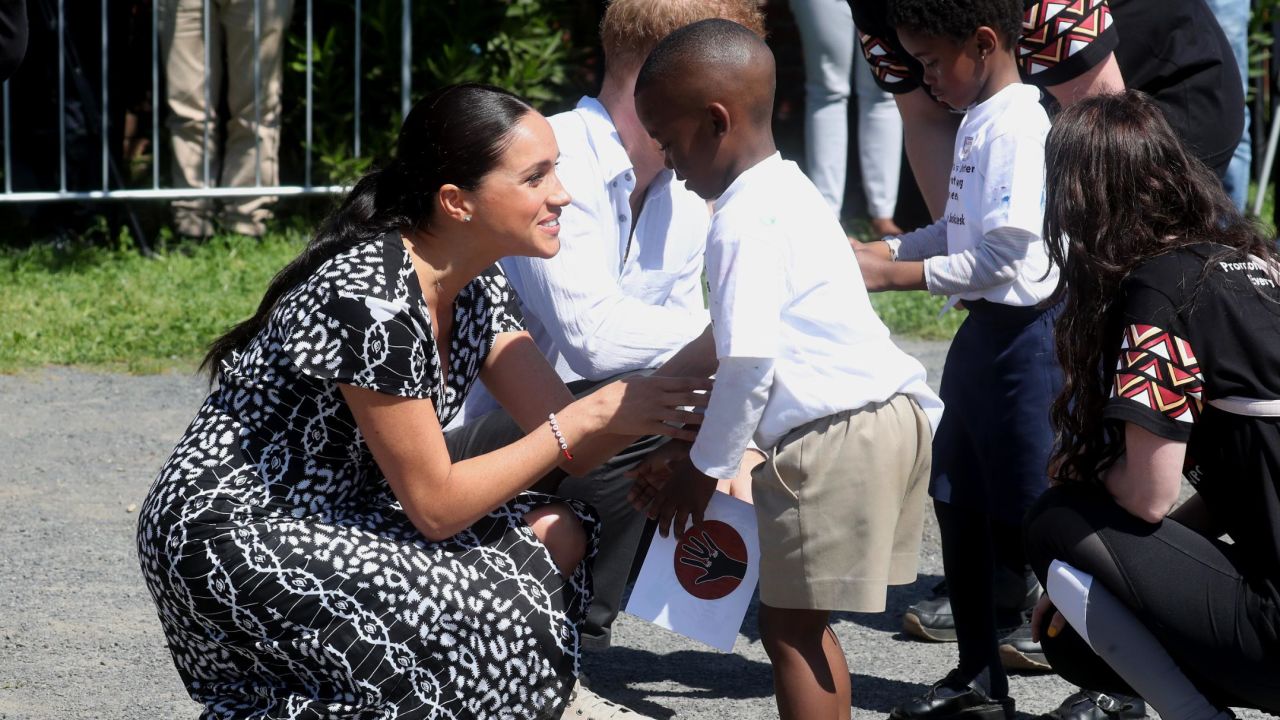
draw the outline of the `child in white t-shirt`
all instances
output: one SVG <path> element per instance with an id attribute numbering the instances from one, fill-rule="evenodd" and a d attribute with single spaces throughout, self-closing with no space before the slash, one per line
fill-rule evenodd
<path id="1" fill-rule="evenodd" d="M 1037 88 L 1021 83 L 1014 48 L 1023 20 L 1022 0 L 896 0 L 890 7 L 890 19 L 904 48 L 923 65 L 923 80 L 935 98 L 965 113 L 956 136 L 948 199 L 942 218 L 927 228 L 856 249 L 868 290 L 919 289 L 946 296 L 969 312 L 949 348 L 940 393 L 948 408 L 934 438 L 931 492 L 940 527 L 944 566 L 959 652 L 959 666 L 921 696 L 899 705 L 890 716 L 897 720 L 936 720 L 961 716 L 1012 717 L 1013 705 L 999 650 L 1002 629 L 1025 623 L 1022 613 L 1027 565 L 1021 539 L 1021 519 L 1047 485 L 1047 464 L 1053 441 L 1048 409 L 1062 386 L 1053 346 L 1053 325 L 1059 309 L 1041 307 L 1058 285 L 1042 239 L 1044 204 L 1044 144 L 1050 125 Z M 1036 647 L 1021 645 L 1025 661 L 1048 667 Z M 1016 585 L 1017 598 L 998 598 L 997 586 Z"/>
<path id="2" fill-rule="evenodd" d="M 794 164 L 779 158 L 770 130 L 775 66 L 768 47 L 748 30 L 728 21 L 710 20 L 685 27 L 664 39 L 648 58 L 636 84 L 637 114 L 687 188 L 716 203 L 705 256 L 718 372 L 702 428 L 687 458 L 677 461 L 656 502 L 653 487 L 637 489 L 637 504 L 659 518 L 659 531 L 683 530 L 688 513 L 699 516 L 719 479 L 733 476 L 750 439 L 769 455 L 753 474 L 752 490 L 759 526 L 761 561 L 761 637 L 773 664 L 778 706 L 783 718 L 847 717 L 850 705 L 848 668 L 828 620 L 832 610 L 883 612 L 887 586 L 915 580 L 933 423 L 942 406 L 926 384 L 922 365 L 896 347 L 871 307 L 844 232 L 820 193 Z"/>

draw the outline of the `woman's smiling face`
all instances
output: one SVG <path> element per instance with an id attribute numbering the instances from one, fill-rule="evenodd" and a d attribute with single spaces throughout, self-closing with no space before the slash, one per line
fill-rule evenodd
<path id="1" fill-rule="evenodd" d="M 500 244 L 501 256 L 552 257 L 559 249 L 559 217 L 563 208 L 572 201 L 555 172 L 559 153 L 553 130 L 545 118 L 537 112 L 528 112 L 512 129 L 508 143 L 496 167 L 485 176 L 473 192 L 474 206 L 473 223 Z"/>

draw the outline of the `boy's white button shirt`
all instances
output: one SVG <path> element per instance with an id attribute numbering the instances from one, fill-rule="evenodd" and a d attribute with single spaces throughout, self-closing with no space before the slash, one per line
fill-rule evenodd
<path id="1" fill-rule="evenodd" d="M 770 450 L 791 430 L 813 420 L 887 400 L 901 391 L 914 397 L 936 428 L 943 404 L 926 384 L 924 366 L 893 344 L 888 330 L 872 308 L 857 263 L 841 226 L 815 186 L 795 165 L 775 154 L 742 173 L 716 202 L 706 254 L 713 333 L 721 368 L 703 426 L 690 454 L 694 465 L 714 478 L 734 475 L 751 432 L 760 448 Z"/>
<path id="2" fill-rule="evenodd" d="M 548 117 L 561 151 L 557 174 L 573 201 L 560 215 L 560 251 L 552 258 L 507 257 L 499 263 L 518 294 L 531 337 L 565 382 L 581 379 L 601 380 L 625 372 L 657 367 L 704 330 L 709 320 L 702 294 L 703 253 L 710 219 L 706 203 L 665 169 L 651 181 L 633 234 L 630 198 L 635 185 L 634 167 L 605 108 L 595 98 L 583 97 L 574 110 Z M 488 393 L 471 392 L 466 405 L 466 419 L 472 419 L 497 406 Z"/>

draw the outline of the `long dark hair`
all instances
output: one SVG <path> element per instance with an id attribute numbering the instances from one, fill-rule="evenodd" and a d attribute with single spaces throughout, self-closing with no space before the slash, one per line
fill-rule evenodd
<path id="1" fill-rule="evenodd" d="M 1106 383 L 1122 333 L 1118 300 L 1121 283 L 1136 267 L 1152 258 L 1184 246 L 1209 241 L 1224 247 L 1213 259 L 1244 259 L 1249 253 L 1268 260 L 1275 256 L 1270 244 L 1234 206 L 1215 175 L 1177 138 L 1157 105 L 1143 93 L 1133 90 L 1085 99 L 1065 108 L 1056 118 L 1046 143 L 1046 199 L 1044 236 L 1050 261 L 1062 271 L 1051 302 L 1066 299 L 1055 330 L 1055 346 L 1066 380 L 1050 411 L 1057 442 L 1050 464 L 1058 480 L 1094 480 L 1122 454 L 1122 440 L 1104 425 L 1102 412 L 1110 391 Z M 1196 291 L 1206 280 L 1208 267 L 1197 282 Z"/>
<path id="2" fill-rule="evenodd" d="M 365 173 L 297 258 L 276 273 L 254 315 L 231 328 L 211 345 L 200 367 L 215 378 L 223 360 L 242 348 L 261 331 L 279 300 L 328 260 L 357 245 L 397 229 L 425 229 L 431 223 L 437 190 L 447 182 L 472 191 L 495 166 L 510 143 L 514 126 L 534 108 L 519 97 L 500 88 L 478 84 L 461 84 L 445 87 L 420 100 L 405 119 L 398 137 L 395 155 L 385 167 Z"/>

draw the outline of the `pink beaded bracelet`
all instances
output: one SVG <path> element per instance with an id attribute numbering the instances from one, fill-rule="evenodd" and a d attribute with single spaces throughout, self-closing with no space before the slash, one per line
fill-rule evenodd
<path id="1" fill-rule="evenodd" d="M 548 417 L 550 428 L 561 449 L 562 453 L 568 460 L 572 460 L 573 458 L 569 451 L 567 442 L 563 434 L 560 429 L 556 418 L 555 413 L 549 413 Z"/>

